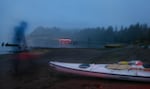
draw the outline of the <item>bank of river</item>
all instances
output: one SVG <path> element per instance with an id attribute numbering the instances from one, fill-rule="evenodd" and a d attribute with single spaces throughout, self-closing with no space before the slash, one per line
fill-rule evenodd
<path id="1" fill-rule="evenodd" d="M 150 63 L 150 51 L 149 49 L 133 48 L 121 48 L 117 49 L 42 49 L 34 50 L 34 52 L 40 52 L 40 53 L 37 58 L 33 59 L 36 64 L 33 68 L 29 67 L 27 71 L 22 73 L 21 74 L 16 76 L 12 75 L 12 60 L 13 54 L 9 55 L 1 55 L 0 58 L 0 89 L 150 89 L 150 87 L 149 83 L 137 82 L 126 81 L 116 80 L 107 79 L 95 78 L 91 78 L 79 76 L 73 76 L 75 75 L 57 73 L 54 71 L 49 70 L 48 62 L 52 60 L 59 61 L 70 62 L 74 62 L 95 63 L 111 63 L 116 62 L 122 60 L 130 60 L 136 58 L 143 61 L 147 63 Z M 22 64 L 28 64 L 27 60 L 26 62 L 22 62 Z M 22 69 L 22 65 L 20 65 L 20 69 Z"/>

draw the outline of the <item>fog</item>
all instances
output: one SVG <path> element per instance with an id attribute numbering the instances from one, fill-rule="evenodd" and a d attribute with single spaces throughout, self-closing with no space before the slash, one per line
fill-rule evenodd
<path id="1" fill-rule="evenodd" d="M 116 43 L 125 44 L 134 44 L 147 45 L 149 44 L 150 36 L 150 28 L 147 24 L 143 24 L 137 23 L 136 24 L 132 24 L 129 26 L 119 28 L 111 26 L 105 27 L 86 28 L 82 29 L 76 29 L 68 30 L 55 27 L 50 28 L 46 27 L 39 27 L 37 28 L 27 37 L 30 45 L 31 45 L 34 47 L 41 47 L 56 48 L 61 47 L 62 44 L 58 41 L 61 39 L 69 39 L 72 41 L 71 44 L 66 45 L 65 47 L 78 48 L 100 48 L 107 44 L 112 44 Z"/>
<path id="2" fill-rule="evenodd" d="M 27 34 L 29 34 L 34 31 L 37 27 L 41 26 L 46 27 L 50 27 L 48 28 L 55 27 L 71 30 L 78 29 L 90 28 L 103 27 L 108 28 L 106 27 L 111 26 L 121 28 L 121 26 L 125 26 L 128 27 L 132 24 L 136 24 L 138 22 L 142 24 L 147 24 L 149 27 L 150 23 L 150 17 L 149 19 L 150 14 L 150 10 L 149 12 L 150 7 L 149 5 L 150 1 L 146 0 L 138 0 L 134 1 L 128 0 L 80 0 L 43 0 L 45 1 L 37 0 L 12 0 L 14 1 L 6 0 L 1 0 L 0 3 L 0 9 L 1 13 L 0 18 L 0 43 L 5 42 L 11 42 L 13 34 L 13 30 L 16 25 L 22 20 L 23 20 L 27 21 L 29 25 L 28 28 Z"/>

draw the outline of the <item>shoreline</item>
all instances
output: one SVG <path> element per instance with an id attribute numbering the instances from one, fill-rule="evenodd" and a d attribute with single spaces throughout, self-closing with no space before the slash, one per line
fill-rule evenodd
<path id="1" fill-rule="evenodd" d="M 62 75 L 61 73 L 56 73 L 58 72 L 49 70 L 48 62 L 53 60 L 58 61 L 64 62 L 89 63 L 112 63 L 124 60 L 125 61 L 131 60 L 133 58 L 137 58 L 142 61 L 148 63 L 150 63 L 150 49 L 132 48 L 102 49 L 81 49 L 59 48 L 55 49 L 51 48 L 53 49 L 35 49 L 30 52 L 33 53 L 38 54 L 38 57 L 33 60 L 37 64 L 33 67 L 35 68 L 30 67 L 28 68 L 27 72 L 22 72 L 24 73 L 18 76 L 13 76 L 12 73 L 12 66 L 11 61 L 13 54 L 9 55 L 0 55 L 0 83 L 1 84 L 0 89 L 51 89 L 87 89 L 88 86 L 88 89 L 92 88 L 93 89 L 142 89 L 144 86 L 144 89 L 149 89 L 150 87 L 149 83 L 143 83 L 135 82 L 123 81 L 107 79 L 103 79 L 99 78 L 99 79 L 83 77 L 73 76 L 69 74 Z M 22 61 L 21 66 L 19 67 L 23 67 L 23 65 L 28 64 L 28 61 Z M 123 87 L 118 86 L 121 84 Z M 27 65 L 24 67 L 28 67 Z M 107 87 L 110 86 L 112 87 Z M 98 88 L 101 87 L 103 88 Z"/>

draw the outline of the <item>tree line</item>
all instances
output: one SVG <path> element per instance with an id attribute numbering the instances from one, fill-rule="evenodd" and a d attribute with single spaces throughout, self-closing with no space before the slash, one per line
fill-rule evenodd
<path id="1" fill-rule="evenodd" d="M 108 28 L 104 27 L 88 28 L 83 29 L 75 33 L 74 34 L 73 36 L 75 40 L 88 42 L 94 43 L 98 42 L 105 43 L 103 42 L 112 43 L 137 43 L 135 44 L 142 43 L 146 44 L 150 43 L 150 28 L 147 24 L 143 24 L 138 23 L 134 24 L 133 24 L 127 27 L 124 27 L 122 26 L 119 28 L 111 26 L 107 27 Z"/>

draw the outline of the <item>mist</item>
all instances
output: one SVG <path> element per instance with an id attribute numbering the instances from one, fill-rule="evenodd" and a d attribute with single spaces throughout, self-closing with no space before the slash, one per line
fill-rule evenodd
<path id="1" fill-rule="evenodd" d="M 71 30 L 80 29 L 90 28 L 103 27 L 108 28 L 106 27 L 111 26 L 121 28 L 121 26 L 128 27 L 132 24 L 136 24 L 138 22 L 142 24 L 147 24 L 149 27 L 150 23 L 150 19 L 149 17 L 150 15 L 150 10 L 149 12 L 150 7 L 149 5 L 150 1 L 146 0 L 138 0 L 134 1 L 126 0 L 127 1 L 121 0 L 93 0 L 95 1 L 89 0 L 75 0 L 77 1 L 71 0 L 62 0 L 64 1 L 58 0 L 43 0 L 45 1 L 37 0 L 26 0 L 12 0 L 14 1 L 6 0 L 1 0 L 0 3 L 0 11 L 1 9 L 2 13 L 0 16 L 0 32 L 0 43 L 5 42 L 10 42 L 12 41 L 13 31 L 14 27 L 21 21 L 23 20 L 27 22 L 28 22 L 29 26 L 28 27 L 27 35 L 31 34 L 34 30 L 40 26 L 52 28 L 50 27 L 57 27 L 59 28 Z"/>
<path id="2" fill-rule="evenodd" d="M 147 24 L 143 24 L 138 23 L 134 24 L 131 24 L 131 25 L 127 27 L 123 27 L 119 28 L 111 26 L 106 27 L 102 27 L 88 28 L 67 30 L 65 29 L 54 27 L 39 27 L 34 30 L 29 36 L 28 34 L 28 41 L 31 47 L 39 47 L 56 48 L 60 48 L 62 44 L 59 41 L 59 39 L 69 39 L 73 42 L 72 43 L 65 46 L 67 48 L 101 48 L 105 46 L 103 45 L 109 44 L 113 44 L 117 43 L 122 44 L 143 44 L 148 45 L 150 38 L 150 28 Z"/>

